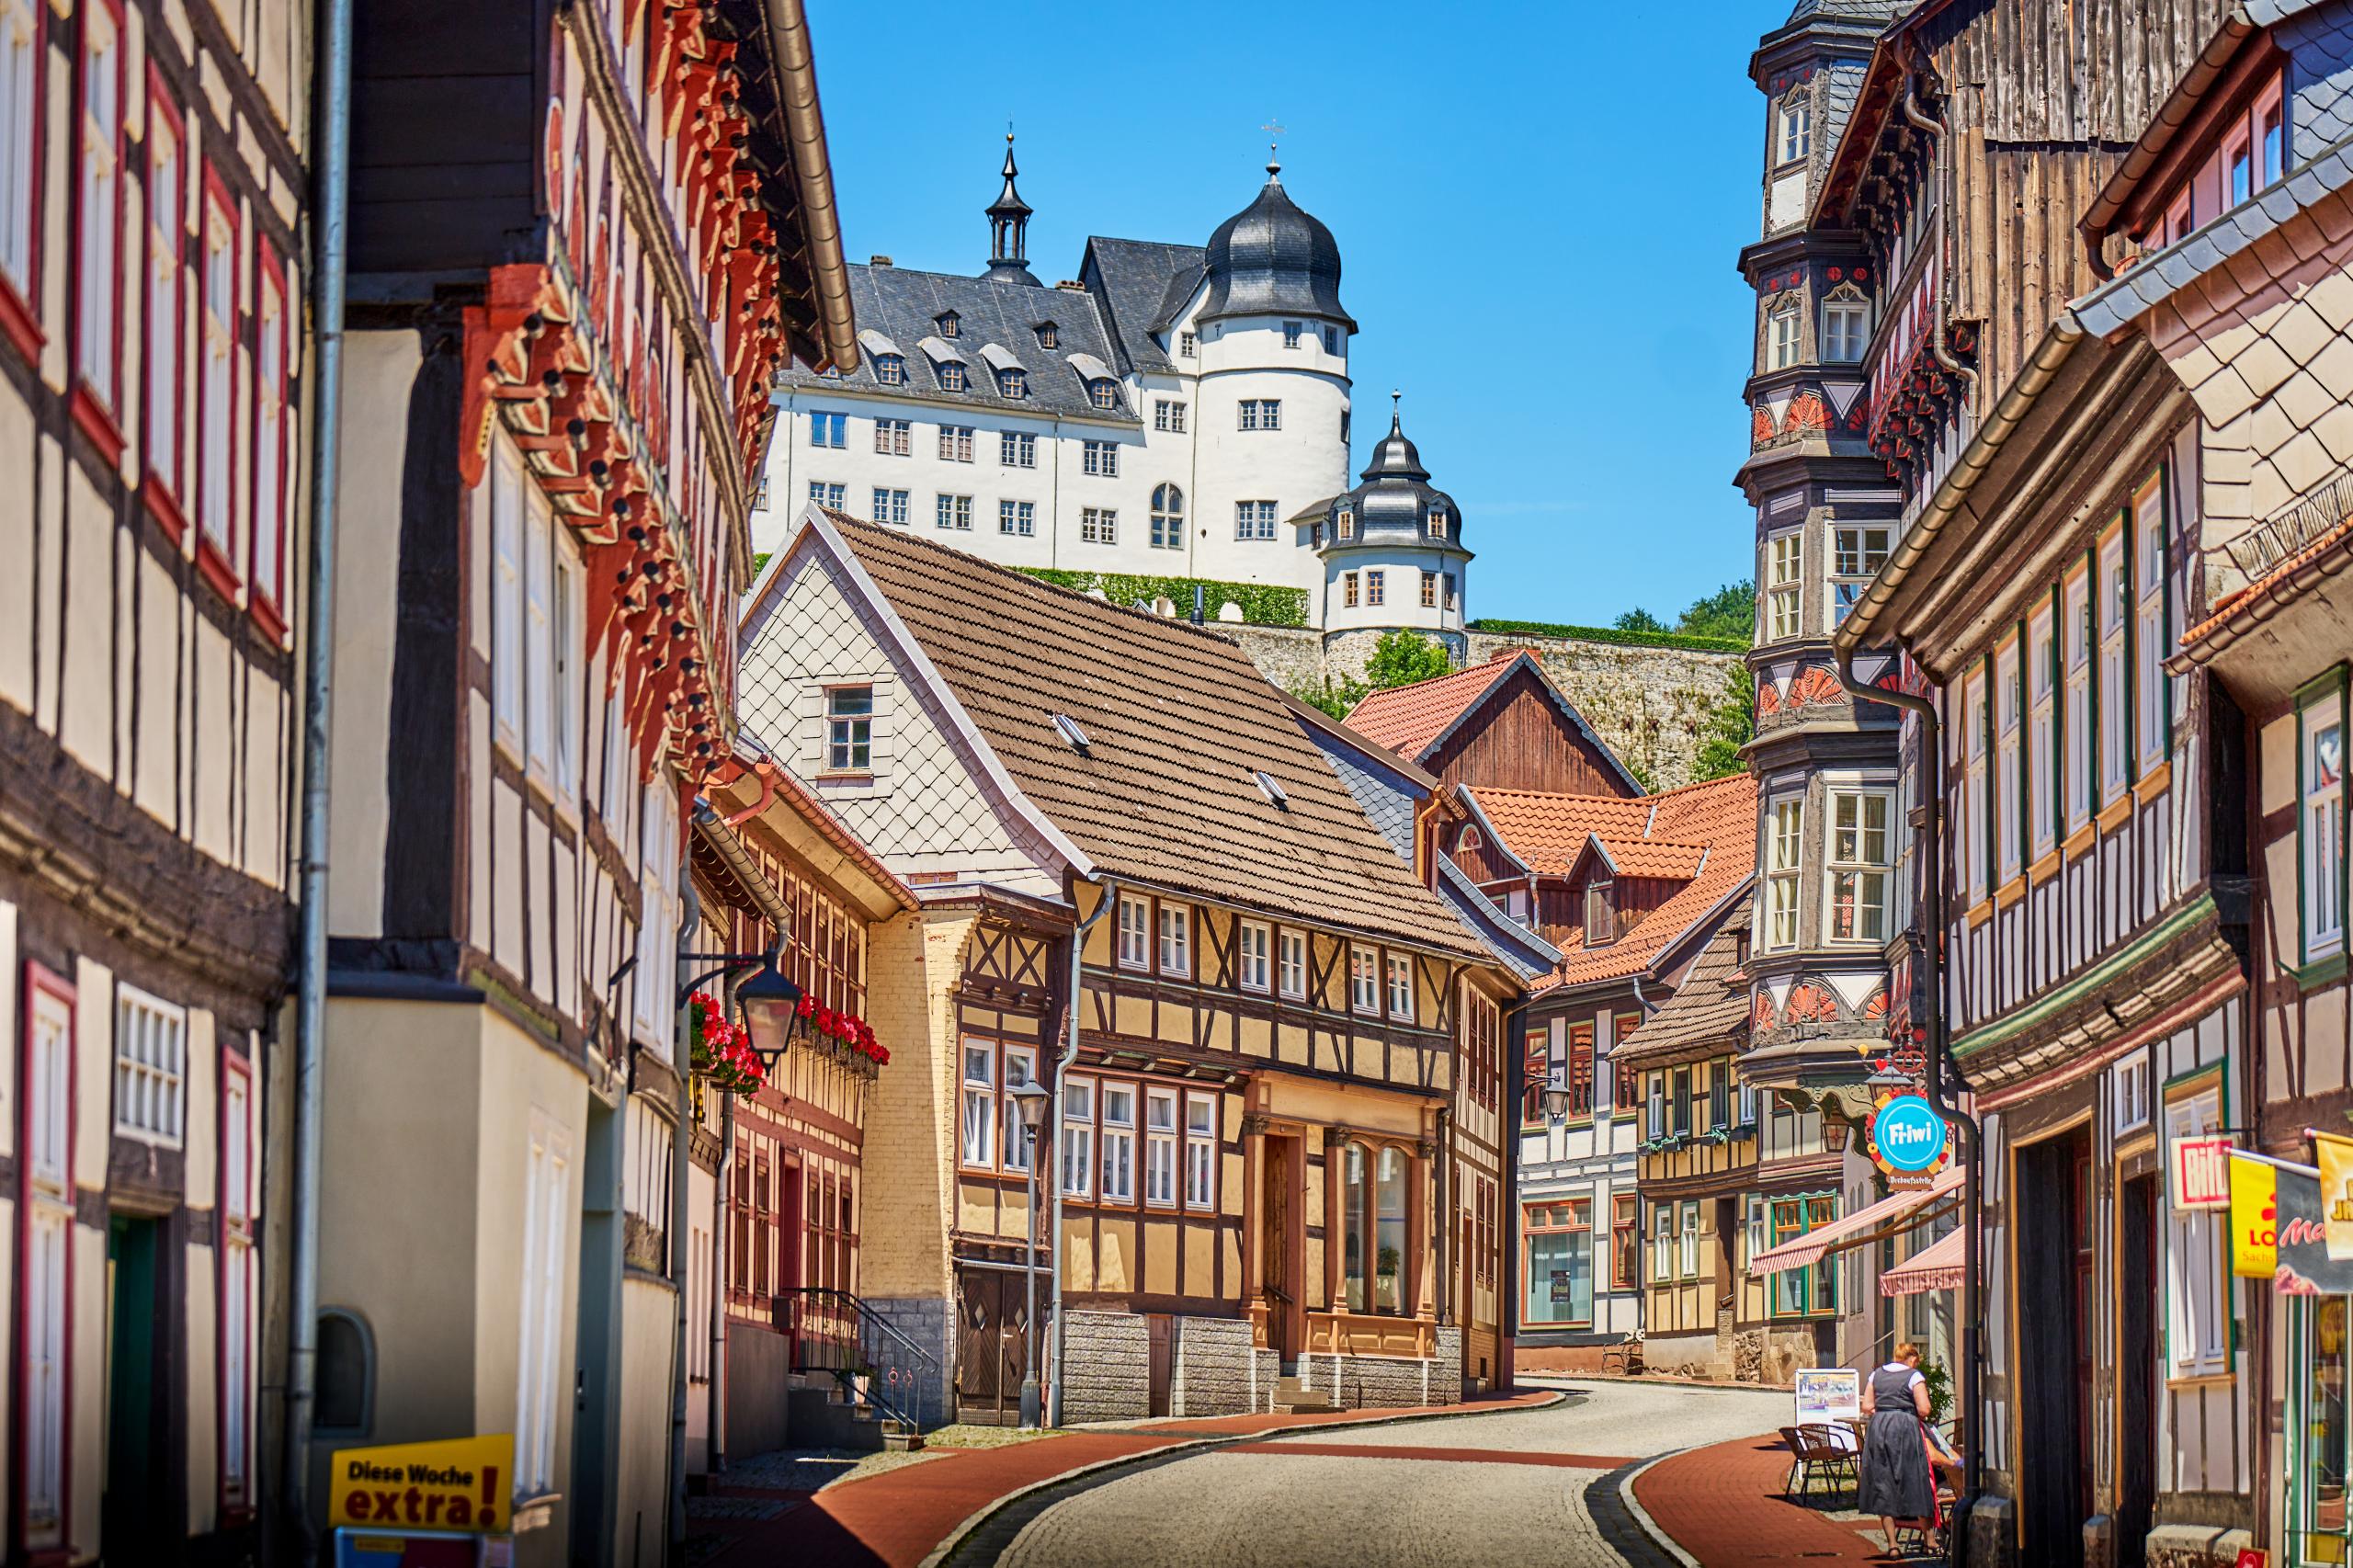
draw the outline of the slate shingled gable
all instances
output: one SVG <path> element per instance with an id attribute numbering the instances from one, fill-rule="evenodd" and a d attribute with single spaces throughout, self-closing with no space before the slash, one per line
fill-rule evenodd
<path id="1" fill-rule="evenodd" d="M 922 540 L 824 510 L 806 526 L 829 528 L 885 600 L 1022 796 L 1103 874 L 1287 918 L 1328 925 L 1472 962 L 1487 959 L 1449 907 L 1415 879 L 1296 721 L 1288 700 L 1233 643 L 1187 624 L 1107 604 Z M 1074 719 L 1088 741 L 1083 755 L 1056 731 L 1054 714 Z M 1252 776 L 1263 768 L 1281 784 L 1289 805 L 1271 804 Z"/>

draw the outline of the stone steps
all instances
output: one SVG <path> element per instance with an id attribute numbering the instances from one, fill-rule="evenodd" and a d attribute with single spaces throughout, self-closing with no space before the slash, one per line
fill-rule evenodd
<path id="1" fill-rule="evenodd" d="M 1336 1408 L 1324 1393 L 1303 1386 L 1297 1375 L 1287 1375 L 1279 1380 L 1271 1399 L 1270 1408 L 1277 1414 L 1295 1414 L 1330 1411 Z"/>

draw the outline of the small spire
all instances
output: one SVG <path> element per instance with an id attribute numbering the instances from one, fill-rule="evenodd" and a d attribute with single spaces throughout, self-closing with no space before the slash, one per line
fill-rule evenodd
<path id="1" fill-rule="evenodd" d="M 1402 396 L 1402 390 L 1392 389 L 1392 434 L 1402 434 L 1402 419 L 1400 406 Z"/>
<path id="2" fill-rule="evenodd" d="M 1270 120 L 1259 128 L 1269 134 L 1269 159 L 1265 166 L 1271 184 L 1279 185 L 1279 138 L 1285 131 L 1279 121 L 1270 117 Z"/>
<path id="3" fill-rule="evenodd" d="M 992 230 L 992 253 L 986 276 L 1004 281 L 1035 284 L 1036 280 L 1026 268 L 1026 225 L 1033 210 L 1019 196 L 1016 183 L 1017 172 L 1014 150 L 1014 133 L 1009 120 L 1006 152 L 1001 175 L 1003 182 L 1000 194 L 985 210 Z"/>

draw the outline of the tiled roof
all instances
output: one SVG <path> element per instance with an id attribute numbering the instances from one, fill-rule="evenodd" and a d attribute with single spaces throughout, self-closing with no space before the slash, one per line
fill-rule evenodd
<path id="1" fill-rule="evenodd" d="M 1089 238 L 1080 277 L 1102 305 L 1120 354 L 1119 364 L 1124 371 L 1169 371 L 1176 369 L 1153 334 L 1165 315 L 1180 309 L 1200 279 L 1203 251 L 1199 246 L 1094 236 Z"/>
<path id="2" fill-rule="evenodd" d="M 827 511 L 829 520 L 1026 799 L 1103 872 L 1261 910 L 1347 927 L 1471 958 L 1486 956 L 1451 910 L 1415 877 L 1301 727 L 1287 701 L 1236 645 L 1188 624 L 1108 605 L 930 542 Z M 1086 737 L 1083 754 L 1058 733 L 1054 715 L 1072 718 Z M 1253 777 L 1261 768 L 1279 782 L 1288 805 L 1272 803 Z"/>
<path id="3" fill-rule="evenodd" d="M 2353 517 L 2347 517 L 2257 579 L 2217 600 L 2210 616 L 2182 634 L 2181 646 L 2194 663 L 2203 662 L 2204 646 L 2225 626 L 2263 599 L 2285 601 L 2302 589 L 2308 570 L 2330 556 L 2345 557 L 2347 544 L 2353 544 Z M 2317 575 L 2336 575 L 2353 563 L 2341 559 L 2324 568 Z"/>
<path id="4" fill-rule="evenodd" d="M 1677 843 L 1602 835 L 1599 846 L 1617 874 L 1631 878 L 1686 880 L 1697 874 L 1711 850 L 1708 845 Z"/>
<path id="5" fill-rule="evenodd" d="M 1717 932 L 1695 960 L 1677 992 L 1630 1037 L 1630 1041 L 1613 1053 L 1613 1061 L 1663 1066 L 1711 1054 L 1736 1041 L 1750 1015 L 1749 987 L 1739 972 L 1739 938 L 1747 929 L 1751 899 L 1745 893 L 1726 915 Z"/>
<path id="6" fill-rule="evenodd" d="M 1351 728 L 1411 759 L 1420 761 L 1467 714 L 1525 663 L 1549 699 L 1617 773 L 1630 791 L 1638 792 L 1642 786 L 1530 654 L 1513 648 L 1495 653 L 1486 663 L 1411 684 L 1370 692 L 1351 710 L 1347 721 Z"/>
<path id="7" fill-rule="evenodd" d="M 1563 875 L 1589 837 L 1598 833 L 1606 842 L 1649 840 L 1671 846 L 1705 846 L 1707 852 L 1689 881 L 1611 944 L 1588 949 L 1578 931 L 1560 942 L 1565 955 L 1552 984 L 1585 984 L 1643 973 L 1709 914 L 1745 887 L 1755 869 L 1756 795 L 1754 777 L 1745 773 L 1632 800 L 1466 788 L 1462 790 L 1513 854 L 1541 874 Z"/>

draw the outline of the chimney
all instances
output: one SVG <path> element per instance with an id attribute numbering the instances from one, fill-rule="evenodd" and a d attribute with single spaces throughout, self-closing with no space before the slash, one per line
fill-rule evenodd
<path id="1" fill-rule="evenodd" d="M 870 256 L 870 267 L 885 268 L 893 267 L 892 257 L 887 255 L 877 254 Z"/>

